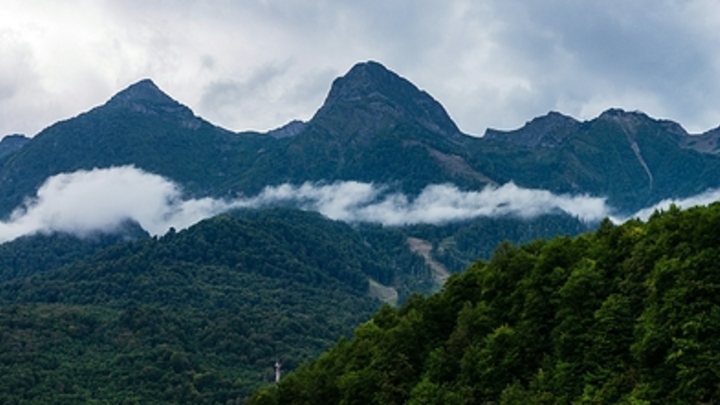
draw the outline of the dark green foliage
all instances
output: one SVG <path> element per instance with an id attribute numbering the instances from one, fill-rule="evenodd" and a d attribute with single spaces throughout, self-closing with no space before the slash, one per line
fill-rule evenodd
<path id="1" fill-rule="evenodd" d="M 438 287 L 424 258 L 410 251 L 407 237 L 423 238 L 435 246 L 432 254 L 442 256 L 440 246 L 461 264 L 479 251 L 467 248 L 475 237 L 479 244 L 493 243 L 504 238 L 541 232 L 545 225 L 564 220 L 547 218 L 530 225 L 499 219 L 448 225 L 395 228 L 376 225 L 349 226 L 314 213 L 278 208 L 240 211 L 206 220 L 182 232 L 172 231 L 162 238 L 149 238 L 130 223 L 119 236 L 97 235 L 82 239 L 60 234 L 25 237 L 0 246 L 0 343 L 3 347 L 3 402 L 44 403 L 55 401 L 71 403 L 102 403 L 116 397 L 132 401 L 223 403 L 246 396 L 251 389 L 272 378 L 272 366 L 278 358 L 287 372 L 321 352 L 370 316 L 380 303 L 368 297 L 368 277 L 398 290 L 400 302 L 420 304 L 423 300 L 411 293 L 432 291 Z M 390 357 L 386 360 L 406 365 L 400 374 L 384 368 L 382 374 L 398 379 L 421 368 L 423 348 L 415 348 L 412 356 Z M 400 319 L 389 306 L 376 319 L 383 328 L 392 327 Z M 422 334 L 406 328 L 407 339 L 422 342 Z M 404 394 L 394 391 L 382 400 L 399 401 Z M 442 320 L 446 313 L 439 310 L 432 319 Z M 452 323 L 442 323 L 430 327 L 452 328 Z M 140 238 L 133 242 L 122 242 L 127 238 Z"/>
<path id="2" fill-rule="evenodd" d="M 477 262 L 464 273 L 451 276 L 441 292 L 427 298 L 414 297 L 397 310 L 386 307 L 357 329 L 351 341 L 343 341 L 315 361 L 305 365 L 276 385 L 257 391 L 250 403 L 257 404 L 582 404 L 688 404 L 720 402 L 720 344 L 717 337 L 720 332 L 720 264 L 720 202 L 710 206 L 681 211 L 674 206 L 666 212 L 656 213 L 646 224 L 633 220 L 617 227 L 606 221 L 594 233 L 534 242 L 517 247 L 506 243 L 500 245 L 490 260 Z"/>
<path id="3" fill-rule="evenodd" d="M 535 239 L 543 238 L 547 239 L 559 235 L 576 235 L 594 228 L 598 224 L 587 224 L 570 215 L 545 215 L 534 218 L 522 220 L 511 216 L 490 218 L 482 217 L 469 221 L 448 224 L 441 226 L 430 226 L 424 225 L 408 227 L 403 230 L 409 235 L 422 238 L 432 242 L 435 247 L 434 255 L 437 260 L 453 271 L 457 272 L 465 269 L 478 259 L 486 259 L 490 258 L 496 246 L 503 241 L 510 241 L 516 244 L 529 242 Z"/>
<path id="4" fill-rule="evenodd" d="M 119 234 L 105 234 L 99 233 L 80 238 L 66 234 L 58 233 L 47 235 L 37 235 L 21 237 L 13 241 L 0 244 L 0 282 L 26 277 L 39 272 L 48 271 L 82 259 L 112 245 L 126 241 L 146 238 L 150 236 L 137 225 L 129 224 Z"/>
<path id="5" fill-rule="evenodd" d="M 5 403 L 209 403 L 224 403 L 248 396 L 251 388 L 272 379 L 272 365 L 279 359 L 287 371 L 322 351 L 370 316 L 380 303 L 367 296 L 367 271 L 392 277 L 398 270 L 378 261 L 375 253 L 345 224 L 329 221 L 316 214 L 285 210 L 219 216 L 181 232 L 172 232 L 161 238 L 118 244 L 76 262 L 33 273 L 32 269 L 16 273 L 0 284 L 0 402 Z M 62 247 L 66 240 L 57 235 L 46 247 Z M 38 258 L 42 250 L 24 250 Z M 64 255 L 47 263 L 51 264 L 61 261 Z"/>

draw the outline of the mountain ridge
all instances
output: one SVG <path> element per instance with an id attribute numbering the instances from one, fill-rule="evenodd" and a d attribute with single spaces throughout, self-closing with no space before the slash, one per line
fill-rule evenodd
<path id="1" fill-rule="evenodd" d="M 467 191 L 512 181 L 523 188 L 545 189 L 554 193 L 581 193 L 604 197 L 619 210 L 629 213 L 669 198 L 682 198 L 720 185 L 720 158 L 717 154 L 717 129 L 695 138 L 673 121 L 652 119 L 643 113 L 611 108 L 594 119 L 581 122 L 555 111 L 534 119 L 519 129 L 508 131 L 488 130 L 484 138 L 463 134 L 439 102 L 404 78 L 373 61 L 357 64 L 334 82 L 325 101 L 309 122 L 296 121 L 266 133 L 232 132 L 209 123 L 159 89 L 151 79 L 142 79 L 116 94 L 103 104 L 77 116 L 52 125 L 0 161 L 0 214 L 6 216 L 52 175 L 80 170 L 132 164 L 141 169 L 176 181 L 191 195 L 220 197 L 258 194 L 264 187 L 308 182 L 357 181 L 390 185 L 413 197 L 430 184 L 451 183 Z"/>

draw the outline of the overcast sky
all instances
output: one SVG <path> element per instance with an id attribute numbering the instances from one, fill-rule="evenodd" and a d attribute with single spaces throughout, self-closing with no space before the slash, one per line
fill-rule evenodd
<path id="1" fill-rule="evenodd" d="M 702 132 L 720 125 L 720 4 L 715 0 L 312 0 L 157 0 L 2 0 L 0 19 L 0 134 L 21 133 L 32 135 L 57 120 L 72 117 L 106 101 L 113 94 L 141 78 L 152 78 L 164 91 L 210 121 L 233 130 L 268 130 L 295 118 L 308 120 L 321 104 L 334 78 L 345 73 L 356 62 L 375 59 L 440 100 L 463 131 L 480 136 L 487 127 L 506 129 L 518 127 L 534 117 L 554 109 L 582 120 L 592 118 L 611 106 L 643 111 L 654 117 L 676 120 L 691 132 Z"/>

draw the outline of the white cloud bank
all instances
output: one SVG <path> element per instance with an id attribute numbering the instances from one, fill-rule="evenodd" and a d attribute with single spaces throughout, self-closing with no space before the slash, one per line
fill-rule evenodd
<path id="1" fill-rule="evenodd" d="M 638 218 L 645 221 L 657 210 L 666 210 L 673 204 L 680 208 L 684 209 L 696 206 L 703 206 L 708 205 L 714 202 L 720 201 L 720 189 L 713 189 L 694 196 L 682 199 L 666 199 L 650 207 L 641 210 L 630 217 L 633 218 Z M 630 218 L 626 218 L 621 220 L 616 220 L 616 222 L 622 222 Z"/>
<path id="2" fill-rule="evenodd" d="M 288 185 L 266 188 L 259 196 L 243 202 L 251 206 L 259 206 L 280 202 L 296 202 L 304 209 L 317 211 L 330 218 L 350 222 L 375 222 L 387 225 L 401 225 L 425 223 L 436 224 L 479 217 L 489 217 L 511 215 L 523 218 L 531 218 L 544 214 L 562 211 L 589 222 L 601 219 L 610 214 L 605 199 L 587 196 L 556 195 L 544 190 L 523 189 L 511 183 L 498 187 L 488 187 L 480 191 L 465 192 L 452 185 L 429 185 L 413 200 L 400 193 L 384 193 L 383 188 L 371 184 L 349 181 L 321 186 L 306 183 L 299 187 Z"/>
<path id="3" fill-rule="evenodd" d="M 480 217 L 515 216 L 521 218 L 531 218 L 550 213 L 564 212 L 587 222 L 598 221 L 613 214 L 603 197 L 557 195 L 544 190 L 523 189 L 511 183 L 498 187 L 488 187 L 480 191 L 465 192 L 451 185 L 430 185 L 414 199 L 372 184 L 349 181 L 323 185 L 306 183 L 300 186 L 286 185 L 268 187 L 255 197 L 232 200 L 219 200 L 210 198 L 194 199 L 185 198 L 179 186 L 163 177 L 145 172 L 132 166 L 125 166 L 56 175 L 50 178 L 41 186 L 34 198 L 29 199 L 4 222 L 0 222 L 0 243 L 12 240 L 20 236 L 41 233 L 63 232 L 83 236 L 96 232 L 112 232 L 129 220 L 135 221 L 152 235 L 162 235 L 171 228 L 184 229 L 204 219 L 235 208 L 251 208 L 282 204 L 292 204 L 306 210 L 316 211 L 332 219 L 350 222 L 373 222 L 388 225 L 437 224 Z M 655 206 L 639 212 L 632 217 L 647 218 L 655 209 L 667 207 L 673 202 L 683 207 L 706 204 L 720 199 L 720 189 L 688 199 L 677 201 L 664 201 Z"/>
<path id="4" fill-rule="evenodd" d="M 111 232 L 128 220 L 135 220 L 146 230 L 152 234 L 164 234 L 171 226 L 185 228 L 207 217 L 227 209 L 224 203 L 209 198 L 184 200 L 178 186 L 162 177 L 146 173 L 131 166 L 61 174 L 51 177 L 40 187 L 35 198 L 29 199 L 19 208 L 14 211 L 8 221 L 0 223 L 0 243 L 25 235 L 37 233 L 65 232 L 83 236 L 96 231 Z"/>

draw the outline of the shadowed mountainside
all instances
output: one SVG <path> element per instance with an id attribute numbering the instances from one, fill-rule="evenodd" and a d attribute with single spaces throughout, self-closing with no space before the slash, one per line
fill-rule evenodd
<path id="1" fill-rule="evenodd" d="M 584 193 L 604 197 L 621 212 L 627 213 L 668 198 L 686 197 L 720 185 L 720 157 L 715 155 L 715 130 L 699 136 L 690 136 L 676 123 L 651 118 L 644 114 L 613 109 L 590 121 L 580 122 L 556 112 L 534 119 L 515 131 L 488 130 L 482 139 L 462 134 L 441 105 L 428 94 L 375 61 L 358 64 L 333 83 L 325 103 L 308 123 L 296 121 L 266 134 L 248 132 L 234 133 L 214 126 L 162 92 L 149 80 L 142 80 L 112 97 L 107 103 L 79 116 L 54 124 L 19 147 L 3 149 L 6 156 L 0 162 L 0 212 L 6 215 L 34 192 L 45 179 L 55 174 L 77 170 L 130 164 L 180 183 L 189 194 L 214 196 L 253 195 L 266 186 L 293 183 L 350 180 L 386 184 L 415 196 L 429 184 L 452 183 L 464 189 L 478 189 L 490 184 L 503 184 L 510 181 L 527 188 L 542 188 L 557 193 Z"/>

